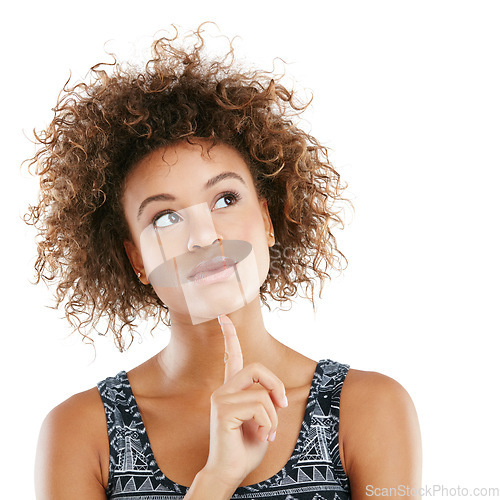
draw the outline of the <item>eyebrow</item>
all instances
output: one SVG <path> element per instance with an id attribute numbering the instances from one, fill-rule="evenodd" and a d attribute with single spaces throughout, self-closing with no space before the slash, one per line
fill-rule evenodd
<path id="1" fill-rule="evenodd" d="M 143 201 L 140 205 L 137 216 L 139 220 L 146 206 L 150 203 L 157 201 L 174 201 L 178 198 L 168 193 L 162 193 L 150 196 Z M 212 178 L 207 181 L 204 187 L 205 191 L 210 188 L 219 182 L 226 179 L 233 178 L 238 180 L 246 186 L 246 183 L 242 177 L 238 174 L 234 172 L 226 171 L 228 172 L 223 172 Z"/>

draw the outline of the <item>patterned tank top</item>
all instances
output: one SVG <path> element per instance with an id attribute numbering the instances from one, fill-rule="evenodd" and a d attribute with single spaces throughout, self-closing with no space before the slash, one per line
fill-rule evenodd
<path id="1" fill-rule="evenodd" d="M 255 484 L 237 487 L 231 499 L 316 500 L 350 500 L 350 485 L 340 459 L 338 435 L 339 425 L 339 405 L 341 389 L 349 366 L 327 359 L 318 361 L 311 385 L 304 417 L 298 439 L 291 457 L 281 471 L 270 478 Z M 167 478 L 157 465 L 145 427 L 125 370 L 113 377 L 109 377 L 97 384 L 105 409 L 110 447 L 109 479 L 106 494 L 108 499 L 162 500 L 183 498 L 190 489 Z"/>

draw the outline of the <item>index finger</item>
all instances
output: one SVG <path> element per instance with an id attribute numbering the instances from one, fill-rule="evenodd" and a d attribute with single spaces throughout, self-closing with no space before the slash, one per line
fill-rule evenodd
<path id="1" fill-rule="evenodd" d="M 224 315 L 219 315 L 218 318 L 224 338 L 225 346 L 225 374 L 224 383 L 230 378 L 243 369 L 243 358 L 241 348 L 234 325 L 228 316 Z"/>

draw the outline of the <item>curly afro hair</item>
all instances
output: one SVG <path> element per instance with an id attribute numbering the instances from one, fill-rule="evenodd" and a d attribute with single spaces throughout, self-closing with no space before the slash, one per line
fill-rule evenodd
<path id="1" fill-rule="evenodd" d="M 275 231 L 276 244 L 270 250 L 270 271 L 260 290 L 260 297 L 269 310 L 266 294 L 283 304 L 297 294 L 297 285 L 306 285 L 306 297 L 314 303 L 314 278 L 320 278 L 320 298 L 328 266 L 342 271 L 341 262 L 347 260 L 338 248 L 330 227 L 344 224 L 337 206 L 343 191 L 339 174 L 329 162 L 327 148 L 297 126 L 295 120 L 311 102 L 301 103 L 294 92 L 280 83 L 282 77 L 269 72 L 236 68 L 232 41 L 224 58 L 207 57 L 201 26 L 181 41 L 179 36 L 158 38 L 152 45 L 152 57 L 142 68 L 120 63 L 99 63 L 90 69 L 88 80 L 71 86 L 66 82 L 57 101 L 51 123 L 42 131 L 34 133 L 38 151 L 29 161 L 28 172 L 33 164 L 40 179 L 38 205 L 30 207 L 23 220 L 37 229 L 36 283 L 56 281 L 56 309 L 66 297 L 65 318 L 86 339 L 93 342 L 90 332 L 84 329 L 89 325 L 101 336 L 111 330 L 120 352 L 128 348 L 134 337 L 137 317 L 157 319 L 153 329 L 162 321 L 167 327 L 171 325 L 168 307 L 159 299 L 151 285 L 144 286 L 137 278 L 126 254 L 123 242 L 131 237 L 120 200 L 126 176 L 140 159 L 157 148 L 191 138 L 203 138 L 233 146 L 246 160 L 259 196 L 266 198 Z M 103 316 L 108 327 L 100 333 L 96 327 Z"/>

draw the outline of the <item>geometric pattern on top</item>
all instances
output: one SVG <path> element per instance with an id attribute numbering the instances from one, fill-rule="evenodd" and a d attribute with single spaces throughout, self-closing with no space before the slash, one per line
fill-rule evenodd
<path id="1" fill-rule="evenodd" d="M 340 394 L 349 366 L 327 359 L 322 359 L 317 364 L 311 385 L 304 417 L 296 445 L 290 458 L 281 471 L 268 479 L 256 484 L 237 487 L 231 499 L 316 500 L 350 500 L 350 484 L 340 461 L 338 435 Z M 106 378 L 97 384 L 105 408 L 110 448 L 109 479 L 106 494 L 108 499 L 143 500 L 162 500 L 183 498 L 190 488 L 174 482 L 164 475 L 157 465 L 146 430 L 126 373 L 122 371 L 115 376 Z"/>

